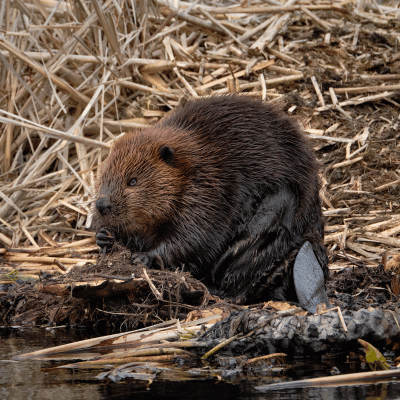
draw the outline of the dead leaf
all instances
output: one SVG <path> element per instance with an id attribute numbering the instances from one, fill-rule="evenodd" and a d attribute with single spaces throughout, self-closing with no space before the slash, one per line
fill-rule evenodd
<path id="1" fill-rule="evenodd" d="M 296 308 L 296 306 L 294 306 L 286 302 L 274 301 L 270 300 L 272 301 L 265 302 L 263 308 L 264 309 L 268 307 L 272 308 L 279 311 L 284 311 Z"/>
<path id="2" fill-rule="evenodd" d="M 361 339 L 358 339 L 359 342 L 363 347 L 366 354 L 365 357 L 368 364 L 372 370 L 389 370 L 390 368 L 384 356 L 373 346 L 369 343 Z"/>
<path id="3" fill-rule="evenodd" d="M 185 321 L 186 322 L 184 323 L 193 321 L 210 316 L 215 315 L 216 315 L 216 319 L 211 320 L 207 323 L 215 323 L 221 320 L 227 316 L 222 309 L 218 308 L 215 308 L 211 310 L 196 310 L 189 312 Z"/>
<path id="4" fill-rule="evenodd" d="M 382 257 L 382 262 L 385 271 L 391 271 L 397 274 L 400 274 L 400 254 L 394 254 L 389 252 L 385 252 Z"/>

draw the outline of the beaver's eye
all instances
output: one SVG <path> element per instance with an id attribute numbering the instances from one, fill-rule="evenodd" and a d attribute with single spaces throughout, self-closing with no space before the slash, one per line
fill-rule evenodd
<path id="1" fill-rule="evenodd" d="M 136 178 L 132 178 L 132 179 L 128 181 L 128 186 L 135 186 L 137 184 L 137 180 Z"/>

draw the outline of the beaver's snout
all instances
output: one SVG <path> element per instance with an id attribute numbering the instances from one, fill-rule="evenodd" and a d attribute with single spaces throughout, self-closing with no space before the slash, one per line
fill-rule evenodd
<path id="1" fill-rule="evenodd" d="M 96 205 L 97 209 L 102 216 L 103 214 L 103 216 L 110 213 L 112 211 L 113 207 L 113 206 L 108 196 L 100 196 L 96 201 Z"/>

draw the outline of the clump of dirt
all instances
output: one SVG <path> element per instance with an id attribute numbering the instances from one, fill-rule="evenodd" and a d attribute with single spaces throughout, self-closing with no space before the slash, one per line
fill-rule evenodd
<path id="1" fill-rule="evenodd" d="M 104 257 L 100 257 L 96 263 L 73 269 L 67 274 L 59 276 L 43 274 L 38 281 L 24 282 L 18 280 L 8 286 L 8 292 L 0 298 L 2 320 L 12 325 L 32 325 L 45 324 L 49 326 L 63 325 L 65 324 L 87 328 L 103 329 L 123 331 L 154 324 L 176 318 L 185 319 L 190 311 L 207 308 L 218 301 L 218 306 L 226 314 L 232 309 L 242 308 L 212 296 L 204 285 L 182 269 L 176 269 L 175 271 L 165 270 L 162 265 L 159 270 L 145 268 L 143 264 L 136 262 L 132 263 L 130 252 L 118 245 L 116 251 Z"/>
<path id="2" fill-rule="evenodd" d="M 399 297 L 393 293 L 391 286 L 394 281 L 395 275 L 390 271 L 385 271 L 382 264 L 375 267 L 355 266 L 338 271 L 331 272 L 331 276 L 327 284 L 328 295 L 332 303 L 344 309 L 356 311 L 362 308 L 379 308 L 393 310 L 399 307 L 400 303 Z"/>
<path id="3" fill-rule="evenodd" d="M 146 269 L 143 264 L 136 262 L 132 263 L 130 251 L 118 246 L 113 253 L 99 258 L 97 263 L 73 269 L 67 274 L 59 276 L 44 273 L 38 281 L 17 281 L 10 285 L 7 293 L 2 296 L 0 302 L 2 320 L 12 325 L 40 325 L 45 324 L 49 326 L 65 325 L 112 331 L 123 331 L 154 324 L 176 318 L 185 319 L 190 311 L 218 308 L 227 316 L 231 311 L 245 308 L 211 295 L 203 283 L 195 279 L 187 272 L 179 268 L 174 271 L 165 270 L 161 263 L 160 269 Z M 399 304 L 399 298 L 392 292 L 393 272 L 384 271 L 382 264 L 375 268 L 359 265 L 332 272 L 327 284 L 328 295 L 333 305 L 353 311 L 370 307 L 394 310 Z"/>

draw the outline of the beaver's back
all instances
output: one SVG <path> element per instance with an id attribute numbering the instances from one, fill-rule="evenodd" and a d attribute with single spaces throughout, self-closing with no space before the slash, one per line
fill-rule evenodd
<path id="1" fill-rule="evenodd" d="M 318 168 L 316 161 L 302 133 L 293 119 L 289 118 L 271 106 L 260 101 L 243 96 L 227 96 L 223 97 L 212 97 L 188 102 L 184 107 L 177 110 L 167 117 L 159 122 L 159 127 L 167 127 L 178 128 L 183 132 L 190 135 L 203 144 L 204 151 L 204 162 L 219 167 L 221 172 L 243 178 L 242 184 L 248 187 L 256 187 L 263 183 L 269 186 L 285 184 L 306 188 L 314 178 Z M 198 157 L 203 157 L 201 152 Z"/>

